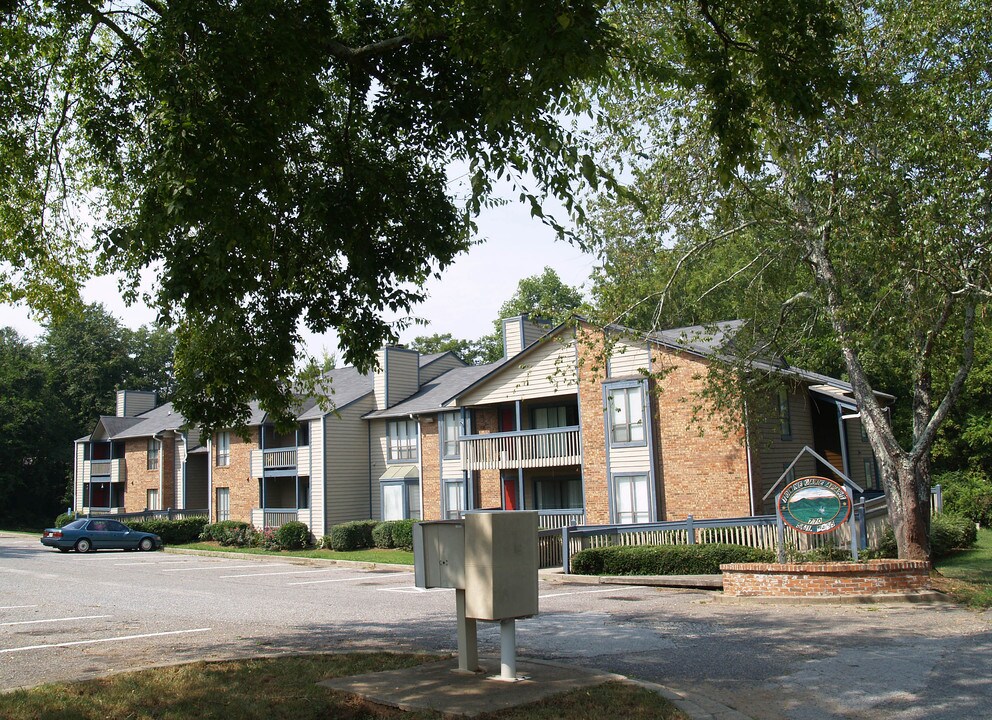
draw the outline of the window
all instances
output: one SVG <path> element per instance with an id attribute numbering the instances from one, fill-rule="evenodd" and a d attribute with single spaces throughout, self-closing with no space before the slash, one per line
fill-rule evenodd
<path id="1" fill-rule="evenodd" d="M 631 386 L 619 387 L 608 390 L 608 406 L 610 439 L 612 445 L 643 444 L 645 440 L 643 416 L 642 385 L 638 384 Z"/>
<path id="2" fill-rule="evenodd" d="M 459 431 L 459 417 L 458 413 L 447 413 L 440 416 L 442 419 L 442 454 L 444 458 L 459 458 L 459 445 L 458 441 Z"/>
<path id="3" fill-rule="evenodd" d="M 789 399 L 789 394 L 787 388 L 781 387 L 778 391 L 778 406 L 780 430 L 781 440 L 792 440 L 791 415 L 791 411 Z"/>
<path id="4" fill-rule="evenodd" d="M 465 485 L 463 481 L 458 480 L 456 481 L 444 481 L 444 515 L 446 519 L 457 519 L 461 517 L 465 510 Z"/>
<path id="5" fill-rule="evenodd" d="M 297 491 L 297 509 L 309 509 L 310 482 L 309 477 L 298 477 L 297 482 L 298 486 Z"/>
<path id="6" fill-rule="evenodd" d="M 153 438 L 149 438 L 147 444 L 147 470 L 155 470 L 159 469 L 159 453 L 160 445 L 159 441 Z"/>
<path id="7" fill-rule="evenodd" d="M 866 489 L 873 490 L 880 490 L 880 481 L 878 471 L 878 467 L 876 459 L 873 457 L 864 459 L 864 468 L 866 484 Z"/>
<path id="8" fill-rule="evenodd" d="M 230 462 L 230 431 L 226 431 L 216 434 L 216 466 L 229 466 Z"/>
<path id="9" fill-rule="evenodd" d="M 229 488 L 216 488 L 216 516 L 218 522 L 226 521 L 230 519 L 230 493 Z"/>
<path id="10" fill-rule="evenodd" d="M 403 481 L 385 482 L 381 484 L 382 502 L 382 519 L 387 520 L 420 519 L 420 486 L 418 480 L 407 480 Z"/>
<path id="11" fill-rule="evenodd" d="M 650 522 L 651 517 L 650 504 L 650 496 L 647 475 L 619 475 L 614 477 L 614 502 L 616 523 L 621 524 L 643 523 Z"/>
<path id="12" fill-rule="evenodd" d="M 581 480 L 577 478 L 572 479 L 541 479 L 536 481 L 535 493 L 538 510 L 561 509 L 583 509 Z"/>
<path id="13" fill-rule="evenodd" d="M 553 407 L 544 407 L 534 408 L 532 412 L 532 425 L 533 429 L 538 429 L 559 428 L 568 426 L 567 417 L 567 411 L 565 406 L 557 406 Z"/>
<path id="14" fill-rule="evenodd" d="M 388 444 L 388 461 L 411 461 L 417 459 L 418 438 L 416 421 L 412 420 L 390 421 L 387 426 Z"/>
<path id="15" fill-rule="evenodd" d="M 159 497 L 159 493 L 157 489 L 148 489 L 146 496 L 146 510 L 160 510 Z"/>

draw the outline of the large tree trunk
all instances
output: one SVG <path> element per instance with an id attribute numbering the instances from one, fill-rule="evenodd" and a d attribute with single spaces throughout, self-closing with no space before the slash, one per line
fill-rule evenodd
<path id="1" fill-rule="evenodd" d="M 920 467 L 921 463 L 914 464 L 907 458 L 900 461 L 883 461 L 883 478 L 890 518 L 896 537 L 899 558 L 910 560 L 928 560 L 930 554 L 929 531 L 930 504 L 929 499 L 929 474 L 926 467 Z"/>

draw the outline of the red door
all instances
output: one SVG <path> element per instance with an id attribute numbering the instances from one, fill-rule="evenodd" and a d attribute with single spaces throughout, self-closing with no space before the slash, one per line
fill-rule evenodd
<path id="1" fill-rule="evenodd" d="M 518 505 L 516 478 L 504 478 L 503 483 L 503 510 L 518 510 Z"/>

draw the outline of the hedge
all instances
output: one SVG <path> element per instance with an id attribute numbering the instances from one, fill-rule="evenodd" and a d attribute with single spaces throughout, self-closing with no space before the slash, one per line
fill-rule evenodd
<path id="1" fill-rule="evenodd" d="M 225 545 L 224 541 L 230 537 L 234 531 L 241 531 L 252 527 L 249 523 L 241 521 L 231 520 L 227 520 L 206 525 L 200 537 L 201 540 L 213 540 Z"/>
<path id="2" fill-rule="evenodd" d="M 129 520 L 125 522 L 132 530 L 157 534 L 162 538 L 164 544 L 185 544 L 197 541 L 207 524 L 207 517 L 195 516 L 182 519 L 169 520 L 165 519 L 152 519 L 140 521 L 133 521 Z"/>
<path id="3" fill-rule="evenodd" d="M 940 513 L 932 516 L 930 531 L 931 559 L 943 558 L 951 554 L 956 550 L 965 549 L 973 546 L 977 541 L 977 529 L 974 521 L 969 518 L 948 513 Z"/>
<path id="4" fill-rule="evenodd" d="M 571 569 L 575 574 L 592 575 L 679 575 L 720 574 L 719 566 L 724 563 L 751 562 L 771 562 L 775 560 L 774 552 L 745 546 L 715 543 L 694 545 L 613 546 L 583 550 L 571 558 Z"/>
<path id="5" fill-rule="evenodd" d="M 54 523 L 54 528 L 61 528 L 70 522 L 74 521 L 76 518 L 75 513 L 69 512 L 71 513 L 63 513 L 58 515 Z"/>
<path id="6" fill-rule="evenodd" d="M 364 520 L 343 523 L 331 527 L 328 535 L 322 539 L 323 546 L 336 551 L 349 551 L 370 548 L 374 547 L 373 530 L 380 522 L 373 520 Z"/>
<path id="7" fill-rule="evenodd" d="M 308 547 L 310 543 L 310 531 L 308 527 L 305 523 L 298 521 L 291 521 L 284 524 L 274 531 L 275 541 L 281 549 L 290 550 L 299 550 Z"/>
<path id="8" fill-rule="evenodd" d="M 396 520 L 394 521 L 384 521 L 377 524 L 372 531 L 372 535 L 375 547 L 386 549 L 394 548 L 413 549 L 413 537 L 412 528 L 415 521 L 411 520 Z"/>

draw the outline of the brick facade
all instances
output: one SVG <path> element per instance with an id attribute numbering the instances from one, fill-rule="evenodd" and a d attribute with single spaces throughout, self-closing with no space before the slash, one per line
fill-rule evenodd
<path id="1" fill-rule="evenodd" d="M 147 509 L 149 490 L 159 491 L 160 509 L 175 508 L 175 442 L 173 433 L 166 433 L 164 441 L 160 443 L 159 454 L 159 468 L 148 470 L 148 446 L 149 438 L 128 439 L 125 443 L 125 463 L 127 471 L 127 480 L 125 485 L 124 504 L 126 512 L 138 512 Z"/>
<path id="2" fill-rule="evenodd" d="M 606 524 L 610 523 L 609 480 L 607 473 L 607 458 L 605 442 L 605 416 L 602 381 L 605 375 L 605 362 L 603 358 L 604 343 L 602 336 L 582 327 L 577 338 L 579 358 L 577 371 L 578 396 L 583 458 L 582 472 L 586 519 L 586 524 Z"/>
<path id="3" fill-rule="evenodd" d="M 781 564 L 771 563 L 740 563 L 721 565 L 725 594 L 740 597 L 793 597 L 797 598 L 894 594 L 920 591 L 930 588 L 930 565 L 927 561 L 875 560 L 864 563 Z"/>
<path id="4" fill-rule="evenodd" d="M 439 424 L 437 416 L 432 416 L 433 420 L 427 423 L 422 417 L 419 424 L 420 430 L 421 488 L 424 520 L 442 520 L 441 507 L 441 477 L 439 435 Z"/>
<path id="5" fill-rule="evenodd" d="M 707 363 L 697 357 L 653 346 L 652 351 L 652 373 L 658 373 L 658 387 L 651 401 L 655 441 L 661 452 L 660 473 L 664 495 L 663 503 L 666 520 L 684 519 L 689 513 L 698 518 L 738 517 L 751 515 L 747 457 L 743 428 L 728 435 L 723 427 L 724 419 L 701 395 L 706 383 Z"/>
<path id="6" fill-rule="evenodd" d="M 245 440 L 233 432 L 230 433 L 230 463 L 226 466 L 217 466 L 216 461 L 216 452 L 211 453 L 212 473 L 212 491 L 215 495 L 211 499 L 212 521 L 216 521 L 216 489 L 221 488 L 228 488 L 230 497 L 230 519 L 251 523 L 251 510 L 259 506 L 259 480 L 251 477 L 250 452 L 259 447 L 259 427 L 253 427 L 248 430 L 250 434 L 249 441 Z"/>
<path id="7" fill-rule="evenodd" d="M 502 492 L 500 476 L 500 470 L 478 470 L 479 480 L 479 495 L 476 502 L 480 508 L 502 508 Z M 498 413 L 495 407 L 476 408 L 474 415 L 474 433 L 479 434 L 486 434 L 498 432 Z"/>

